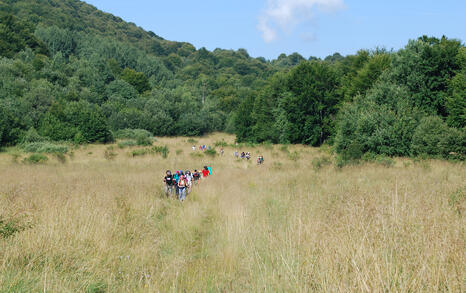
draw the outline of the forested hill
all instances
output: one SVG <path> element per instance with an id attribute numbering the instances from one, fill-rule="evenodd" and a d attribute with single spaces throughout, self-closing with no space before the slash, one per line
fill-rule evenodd
<path id="1" fill-rule="evenodd" d="M 405 48 L 397 52 L 360 50 L 356 55 L 344 56 L 336 53 L 322 60 L 313 57 L 305 58 L 298 54 L 280 55 L 275 61 L 250 57 L 246 50 L 197 49 L 189 43 L 169 41 L 78 0 L 0 0 L 0 146 L 27 142 L 31 135 L 47 140 L 82 142 L 106 142 L 112 140 L 112 131 L 123 129 L 145 129 L 156 135 L 199 135 L 213 131 L 235 132 L 239 141 L 320 144 L 327 142 L 335 145 L 335 149 L 348 159 L 361 157 L 365 153 L 393 155 L 408 155 L 427 154 L 448 157 L 452 153 L 461 157 L 465 152 L 466 51 L 463 43 L 455 39 L 422 37 L 409 42 Z"/>

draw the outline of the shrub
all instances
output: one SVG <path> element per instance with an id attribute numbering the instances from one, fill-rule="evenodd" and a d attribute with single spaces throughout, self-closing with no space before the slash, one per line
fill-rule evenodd
<path id="1" fill-rule="evenodd" d="M 352 142 L 342 153 L 342 158 L 346 161 L 356 161 L 360 159 L 363 155 L 362 145 L 357 142 Z"/>
<path id="2" fill-rule="evenodd" d="M 381 155 L 377 157 L 375 161 L 376 163 L 388 168 L 393 166 L 395 165 L 395 161 L 391 158 L 386 156 Z"/>
<path id="3" fill-rule="evenodd" d="M 215 147 L 224 147 L 228 146 L 228 143 L 223 139 L 220 141 L 216 141 L 214 144 Z"/>
<path id="4" fill-rule="evenodd" d="M 25 144 L 29 143 L 42 142 L 46 140 L 45 138 L 39 135 L 35 128 L 31 127 L 25 134 L 22 140 L 22 143 Z"/>
<path id="5" fill-rule="evenodd" d="M 136 140 L 140 137 L 145 137 L 149 138 L 154 137 L 152 133 L 144 129 L 121 129 L 114 132 L 113 135 L 116 139 L 131 139 Z"/>
<path id="6" fill-rule="evenodd" d="M 152 146 L 152 151 L 157 154 L 162 154 L 160 155 L 164 158 L 167 158 L 169 153 L 169 150 L 167 146 L 154 146 L 153 148 Z"/>
<path id="7" fill-rule="evenodd" d="M 77 145 L 85 144 L 87 142 L 84 136 L 81 131 L 79 131 L 74 135 L 73 142 L 76 146 Z"/>
<path id="8" fill-rule="evenodd" d="M 46 163 L 44 162 L 48 161 L 48 157 L 42 154 L 36 153 L 34 154 L 32 154 L 28 157 L 23 160 L 24 163 L 37 164 Z"/>
<path id="9" fill-rule="evenodd" d="M 416 155 L 424 154 L 427 155 L 439 155 L 440 153 L 439 145 L 440 139 L 443 134 L 448 131 L 448 126 L 443 122 L 441 118 L 434 116 L 426 117 L 421 120 L 413 135 L 411 147 L 413 154 Z"/>
<path id="10" fill-rule="evenodd" d="M 61 145 L 49 142 L 32 142 L 34 143 L 29 143 L 24 145 L 23 147 L 26 152 L 37 153 L 48 153 L 52 154 L 56 153 L 60 153 L 64 154 L 68 152 L 68 147 L 64 145 Z"/>
<path id="11" fill-rule="evenodd" d="M 130 152 L 132 153 L 130 153 L 132 157 L 141 156 L 143 156 L 150 153 L 151 152 L 150 149 L 142 148 L 144 149 L 137 149 Z"/>
<path id="12" fill-rule="evenodd" d="M 187 139 L 187 142 L 191 144 L 194 144 L 198 142 L 198 141 L 192 138 L 188 138 L 190 139 Z"/>
<path id="13" fill-rule="evenodd" d="M 183 150 L 179 149 L 176 150 L 176 155 L 179 155 L 183 153 Z"/>
<path id="14" fill-rule="evenodd" d="M 395 161 L 391 158 L 387 156 L 383 155 L 378 155 L 374 153 L 370 152 L 366 152 L 360 159 L 366 162 L 374 162 L 387 168 L 395 165 Z"/>
<path id="15" fill-rule="evenodd" d="M 136 144 L 139 146 L 151 146 L 153 144 L 153 140 L 149 137 L 141 135 L 139 135 L 136 140 Z"/>
<path id="16" fill-rule="evenodd" d="M 122 141 L 118 143 L 118 147 L 121 148 L 136 146 L 137 145 L 136 141 L 132 140 L 124 140 L 126 141 Z"/>
<path id="17" fill-rule="evenodd" d="M 216 156 L 217 153 L 215 149 L 209 149 L 205 151 L 204 150 L 205 155 L 211 156 L 212 157 Z"/>

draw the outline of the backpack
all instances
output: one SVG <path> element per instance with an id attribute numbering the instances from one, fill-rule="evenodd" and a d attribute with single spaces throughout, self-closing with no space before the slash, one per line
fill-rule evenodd
<path id="1" fill-rule="evenodd" d="M 186 178 L 183 177 L 183 178 L 180 177 L 178 186 L 181 187 L 186 187 Z"/>

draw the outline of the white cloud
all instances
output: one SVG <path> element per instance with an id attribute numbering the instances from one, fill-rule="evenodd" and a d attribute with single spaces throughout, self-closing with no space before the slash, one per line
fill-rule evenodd
<path id="1" fill-rule="evenodd" d="M 297 25 L 301 23 L 312 19 L 315 11 L 332 12 L 337 11 L 344 8 L 344 0 L 268 0 L 267 7 L 263 13 L 259 17 L 259 21 L 257 27 L 262 33 L 263 39 L 267 42 L 271 42 L 277 39 L 278 35 L 278 31 L 290 31 Z"/>

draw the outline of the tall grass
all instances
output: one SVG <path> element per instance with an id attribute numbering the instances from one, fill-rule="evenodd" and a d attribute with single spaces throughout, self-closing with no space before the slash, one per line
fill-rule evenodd
<path id="1" fill-rule="evenodd" d="M 105 159 L 106 146 L 90 146 L 75 151 L 73 159 L 66 164 L 47 163 L 37 166 L 12 163 L 9 154 L 0 153 L 0 219 L 15 219 L 15 225 L 25 229 L 5 230 L 9 237 L 0 237 L 0 292 L 285 292 L 361 292 L 427 292 L 438 291 L 465 292 L 465 263 L 464 219 L 466 170 L 464 164 L 429 160 L 430 169 L 418 164 L 404 164 L 407 159 L 397 159 L 391 169 L 377 163 L 364 163 L 337 168 L 325 166 L 328 162 L 317 149 L 290 145 L 285 152 L 278 152 L 259 146 L 253 149 L 252 157 L 263 154 L 266 164 L 259 166 L 245 160 L 236 161 L 232 155 L 234 148 L 226 147 L 225 156 L 216 158 L 192 156 L 185 138 L 160 138 L 160 143 L 171 149 L 185 149 L 181 154 L 164 159 L 160 156 L 128 157 L 125 149 L 113 148 L 117 156 L 111 161 Z M 211 165 L 215 175 L 203 180 L 183 203 L 164 198 L 161 179 L 166 169 L 199 169 L 205 165 Z M 201 139 L 211 144 L 225 137 L 219 134 Z M 287 155 L 294 152 L 299 153 L 299 165 Z"/>

